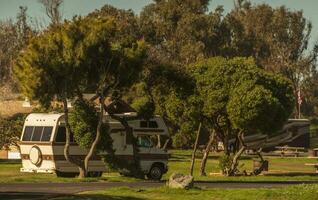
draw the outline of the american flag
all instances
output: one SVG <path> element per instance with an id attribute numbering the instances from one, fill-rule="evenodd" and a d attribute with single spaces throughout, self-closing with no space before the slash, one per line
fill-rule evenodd
<path id="1" fill-rule="evenodd" d="M 303 104 L 302 103 L 301 92 L 299 88 L 297 95 L 298 99 L 297 100 L 299 105 Z"/>

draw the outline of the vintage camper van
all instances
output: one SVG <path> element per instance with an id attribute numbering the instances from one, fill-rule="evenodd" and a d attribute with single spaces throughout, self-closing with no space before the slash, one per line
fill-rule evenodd
<path id="1" fill-rule="evenodd" d="M 65 123 L 63 114 L 52 114 L 34 113 L 28 115 L 25 121 L 20 141 L 22 165 L 21 172 L 51 173 L 55 173 L 59 176 L 69 175 L 78 173 L 78 168 L 67 161 L 66 160 L 63 153 L 66 135 Z M 157 116 L 147 121 L 138 119 L 130 120 L 129 124 L 133 129 L 135 138 L 136 136 L 139 150 L 140 166 L 143 172 L 151 179 L 160 179 L 163 174 L 167 171 L 167 163 L 169 155 L 166 150 L 157 148 L 152 143 L 151 137 L 158 135 L 163 135 L 168 136 L 168 130 L 164 122 L 161 117 Z M 107 115 L 104 116 L 105 123 L 109 123 L 111 136 L 113 140 L 113 147 L 115 151 L 115 155 L 128 160 L 133 158 L 133 151 L 132 144 L 126 138 L 126 134 L 123 126 L 117 121 L 112 119 Z M 104 152 L 99 152 L 99 154 L 91 159 L 89 163 L 89 167 L 88 171 L 90 176 L 101 176 L 102 172 L 107 170 L 105 165 L 100 156 Z M 70 155 L 84 158 L 87 152 L 79 147 L 71 135 Z M 128 112 L 123 115 L 129 115 Z"/>

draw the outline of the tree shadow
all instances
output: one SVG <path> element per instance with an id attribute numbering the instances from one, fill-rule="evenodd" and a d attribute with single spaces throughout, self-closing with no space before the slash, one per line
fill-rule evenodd
<path id="1" fill-rule="evenodd" d="M 134 197 L 124 196 L 113 195 L 99 194 L 78 194 L 80 195 L 65 196 L 68 197 L 72 197 L 72 199 L 89 200 L 97 200 L 101 199 L 106 200 L 106 199 L 109 200 L 145 200 L 145 198 Z"/>
<path id="2" fill-rule="evenodd" d="M 0 199 L 11 200 L 25 199 L 26 200 L 30 199 L 35 200 L 58 199 L 56 200 L 63 199 L 75 199 L 84 200 L 88 199 L 93 200 L 103 199 L 112 200 L 145 200 L 145 198 L 141 198 L 125 196 L 112 195 L 100 194 L 81 194 L 73 195 L 57 193 L 33 192 L 0 192 Z"/>
<path id="3" fill-rule="evenodd" d="M 66 194 L 54 193 L 36 192 L 0 192 L 0 199 L 4 199 L 8 200 L 15 199 L 48 199 L 63 196 L 67 195 Z"/>
<path id="4" fill-rule="evenodd" d="M 169 159 L 169 161 L 173 161 L 177 162 L 175 161 L 182 162 L 189 162 L 187 161 L 191 160 L 191 155 L 171 155 Z M 257 158 L 257 156 L 255 155 L 242 155 L 240 158 L 240 160 L 251 160 Z M 213 153 L 209 153 L 211 154 L 208 157 L 208 159 L 217 160 L 223 155 L 213 155 Z M 195 157 L 197 159 L 202 159 L 202 155 L 203 156 L 200 152 L 200 154 L 197 153 Z"/>

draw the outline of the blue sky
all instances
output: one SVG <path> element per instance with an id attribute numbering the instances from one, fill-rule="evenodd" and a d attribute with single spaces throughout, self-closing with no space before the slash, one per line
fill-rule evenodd
<path id="1" fill-rule="evenodd" d="M 141 11 L 143 7 L 151 2 L 151 0 L 65 0 L 62 9 L 64 18 L 70 18 L 75 15 L 85 15 L 101 7 L 105 4 L 109 4 L 119 8 L 128 9 L 132 9 L 137 14 Z M 288 8 L 292 10 L 303 10 L 305 17 L 311 21 L 313 25 L 312 36 L 310 43 L 310 46 L 312 46 L 314 41 L 318 40 L 318 0 L 251 0 L 252 4 L 266 3 L 274 7 L 284 5 Z M 20 5 L 28 7 L 28 15 L 33 18 L 37 18 L 39 21 L 45 22 L 49 21 L 45 15 L 44 8 L 38 2 L 38 0 L 0 0 L 0 20 L 4 20 L 15 17 Z M 214 8 L 218 5 L 223 5 L 226 12 L 233 8 L 233 4 L 234 0 L 212 0 L 210 3 L 210 9 Z"/>

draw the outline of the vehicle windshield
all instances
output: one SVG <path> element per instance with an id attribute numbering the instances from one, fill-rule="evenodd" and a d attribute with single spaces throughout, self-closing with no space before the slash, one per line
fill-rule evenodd
<path id="1" fill-rule="evenodd" d="M 149 148 L 153 147 L 153 144 L 150 138 L 150 136 L 142 135 L 143 136 L 138 136 L 137 139 L 137 143 L 138 147 L 144 147 Z"/>

